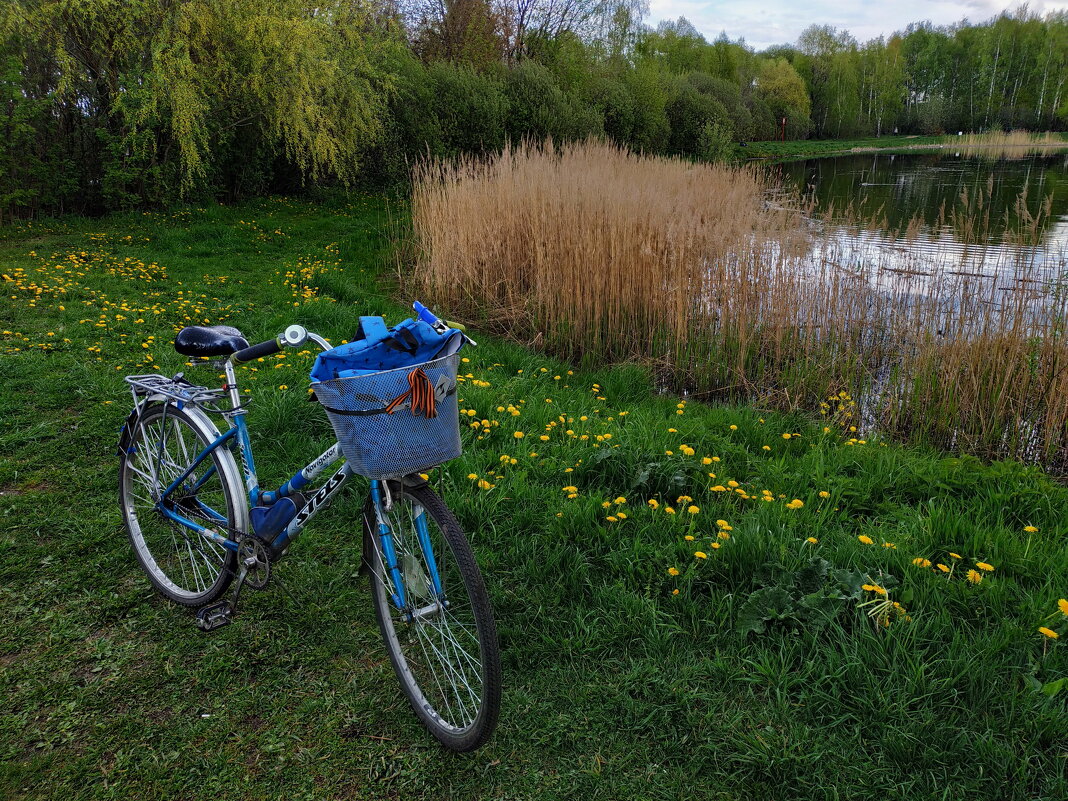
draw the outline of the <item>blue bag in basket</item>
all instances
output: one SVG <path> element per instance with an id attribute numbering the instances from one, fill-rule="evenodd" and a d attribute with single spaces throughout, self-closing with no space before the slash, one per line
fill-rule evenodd
<path id="1" fill-rule="evenodd" d="M 370 478 L 389 478 L 423 471 L 460 455 L 460 446 L 456 384 L 458 352 L 466 340 L 462 332 L 442 326 L 439 330 L 421 320 L 410 319 L 388 329 L 381 317 L 361 317 L 359 339 L 319 354 L 311 373 L 315 395 L 326 411 L 344 453 L 354 471 Z"/>

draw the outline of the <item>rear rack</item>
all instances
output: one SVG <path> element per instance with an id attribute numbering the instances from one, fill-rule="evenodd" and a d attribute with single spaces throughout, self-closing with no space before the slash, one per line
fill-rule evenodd
<path id="1" fill-rule="evenodd" d="M 151 374 L 126 376 L 124 380 L 131 386 L 131 390 L 136 405 L 140 406 L 148 396 L 161 395 L 182 405 L 189 404 L 202 407 L 211 412 L 224 413 L 228 411 L 220 405 L 228 393 L 223 389 L 213 389 L 192 384 L 184 379 L 182 372 L 171 378 L 158 374 Z"/>

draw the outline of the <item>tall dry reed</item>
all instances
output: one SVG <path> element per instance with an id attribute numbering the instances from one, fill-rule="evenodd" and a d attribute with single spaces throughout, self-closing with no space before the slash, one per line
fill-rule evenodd
<path id="1" fill-rule="evenodd" d="M 1014 130 L 1010 132 L 994 131 L 957 137 L 956 141 L 950 142 L 947 146 L 958 150 L 962 155 L 1001 159 L 1016 159 L 1067 148 L 1068 142 L 1056 135 L 1049 132 L 1038 134 L 1023 130 Z"/>
<path id="2" fill-rule="evenodd" d="M 815 218 L 759 171 L 637 155 L 592 140 L 558 148 L 522 144 L 491 159 L 425 164 L 414 175 L 412 204 L 414 280 L 437 304 L 481 319 L 482 324 L 576 360 L 646 360 L 659 367 L 666 383 L 713 397 L 746 398 L 781 408 L 817 408 L 828 393 L 846 388 L 862 399 L 866 423 L 897 434 L 987 456 L 1014 455 L 1064 465 L 1068 451 L 1068 348 L 1066 296 L 1050 278 L 1048 264 L 1022 260 L 1017 250 L 993 251 L 977 238 L 986 229 L 973 221 L 977 239 L 932 262 L 918 225 L 909 225 L 890 246 L 865 254 L 830 210 Z M 982 205 L 982 193 L 943 215 L 961 229 Z M 1021 239 L 1041 226 L 1041 220 L 1021 224 Z"/>

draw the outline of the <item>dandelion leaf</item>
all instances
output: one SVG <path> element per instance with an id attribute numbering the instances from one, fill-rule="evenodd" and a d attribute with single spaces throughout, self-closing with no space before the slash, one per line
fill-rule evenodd
<path id="1" fill-rule="evenodd" d="M 831 566 L 826 560 L 817 557 L 810 560 L 808 564 L 796 572 L 794 579 L 794 586 L 803 594 L 815 593 L 825 586 Z"/>
<path id="2" fill-rule="evenodd" d="M 1057 695 L 1068 683 L 1068 678 L 1063 677 L 1054 681 L 1048 682 L 1041 685 L 1041 692 L 1051 698 Z"/>
<path id="3" fill-rule="evenodd" d="M 741 608 L 736 623 L 736 629 L 742 633 L 751 632 L 761 634 L 765 632 L 767 623 L 787 620 L 794 617 L 795 603 L 789 592 L 781 587 L 766 587 L 753 593 Z"/>

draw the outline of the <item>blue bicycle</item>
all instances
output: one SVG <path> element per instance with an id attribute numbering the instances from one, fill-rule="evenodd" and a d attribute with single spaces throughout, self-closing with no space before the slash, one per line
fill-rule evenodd
<path id="1" fill-rule="evenodd" d="M 210 631 L 232 622 L 242 588 L 265 589 L 274 565 L 286 553 L 306 525 L 357 474 L 370 478 L 370 491 L 363 510 L 363 571 L 369 576 L 374 609 L 396 675 L 419 720 L 450 750 L 471 751 L 486 742 L 497 723 L 501 694 L 501 670 L 495 623 L 483 579 L 457 519 L 418 473 L 459 454 L 458 412 L 455 395 L 458 348 L 473 341 L 416 303 L 419 318 L 388 330 L 379 318 L 361 318 L 361 334 L 352 344 L 333 349 L 327 340 L 295 324 L 273 339 L 251 346 L 237 329 L 225 326 L 183 328 L 174 341 L 178 354 L 213 361 L 224 370 L 225 384 L 219 389 L 195 385 L 182 376 L 140 375 L 126 377 L 136 404 L 123 428 L 120 444 L 119 490 L 121 510 L 136 557 L 157 591 L 177 604 L 199 608 L 197 623 Z M 322 350 L 312 374 L 316 393 L 339 437 L 337 442 L 274 491 L 260 488 L 234 366 L 306 344 L 312 341 Z M 212 417 L 227 423 L 221 432 Z"/>

